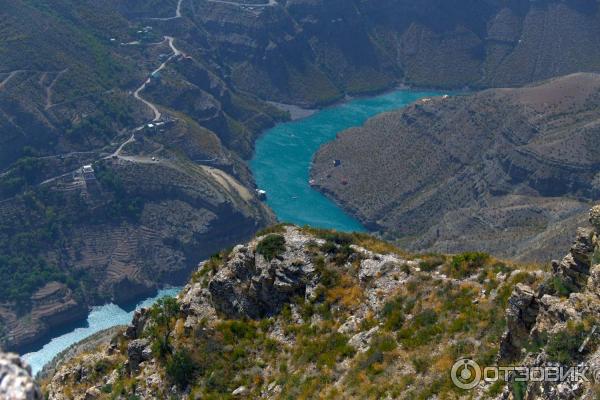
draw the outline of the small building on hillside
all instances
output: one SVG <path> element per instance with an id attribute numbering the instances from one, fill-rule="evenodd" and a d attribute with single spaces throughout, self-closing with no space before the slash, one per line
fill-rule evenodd
<path id="1" fill-rule="evenodd" d="M 81 171 L 84 179 L 86 181 L 96 180 L 95 174 L 95 172 L 92 166 L 93 165 L 87 165 L 83 166 Z"/>

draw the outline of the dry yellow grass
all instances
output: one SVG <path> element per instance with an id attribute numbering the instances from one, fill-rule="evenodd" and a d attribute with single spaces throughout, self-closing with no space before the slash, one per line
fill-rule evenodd
<path id="1" fill-rule="evenodd" d="M 340 285 L 330 289 L 327 292 L 327 300 L 332 303 L 338 303 L 347 308 L 351 308 L 359 305 L 364 296 L 363 289 L 349 276 L 345 274 L 341 276 Z"/>

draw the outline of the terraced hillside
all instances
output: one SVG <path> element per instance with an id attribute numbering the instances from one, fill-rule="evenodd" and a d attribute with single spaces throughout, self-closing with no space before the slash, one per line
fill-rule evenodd
<path id="1" fill-rule="evenodd" d="M 370 120 L 362 127 L 346 131 L 321 149 L 315 157 L 312 174 L 318 186 L 371 227 L 411 248 L 454 252 L 479 249 L 501 256 L 526 260 L 541 260 L 556 255 L 557 248 L 569 241 L 567 233 L 583 220 L 590 201 L 598 199 L 600 164 L 597 149 L 600 142 L 600 74 L 574 74 L 522 89 L 494 89 L 467 96 L 423 100 L 401 111 L 384 114 Z M 341 166 L 334 167 L 333 159 L 341 159 Z"/>
<path id="2" fill-rule="evenodd" d="M 151 293 L 161 285 L 183 283 L 198 260 L 208 256 L 216 249 L 252 235 L 257 229 L 273 221 L 273 216 L 254 195 L 253 182 L 241 156 L 249 154 L 254 135 L 286 115 L 248 95 L 235 93 L 197 58 L 182 52 L 180 41 L 169 34 L 173 28 L 125 14 L 112 2 L 64 1 L 13 2 L 1 11 L 0 100 L 0 260 L 0 345 L 16 349 L 34 342 L 47 332 L 84 317 L 89 306 L 104 301 L 128 302 Z M 161 4 L 165 12 L 177 13 L 177 4 Z"/>

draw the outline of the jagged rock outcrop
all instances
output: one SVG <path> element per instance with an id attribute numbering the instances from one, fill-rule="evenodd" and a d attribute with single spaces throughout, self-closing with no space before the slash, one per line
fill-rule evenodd
<path id="1" fill-rule="evenodd" d="M 18 355 L 7 353 L 0 353 L 0 399 L 7 400 L 42 400 L 43 396 L 38 385 L 33 379 L 31 375 L 31 369 L 27 363 L 20 359 Z"/>
<path id="2" fill-rule="evenodd" d="M 564 284 L 569 286 L 572 290 L 581 291 L 586 285 L 590 274 L 591 258 L 596 246 L 596 234 L 594 230 L 590 229 L 578 228 L 575 242 L 571 248 L 569 253 L 559 262 L 553 262 L 552 267 L 555 275 L 561 279 Z"/>
<path id="3" fill-rule="evenodd" d="M 129 367 L 134 371 L 137 371 L 141 362 L 150 360 L 152 357 L 152 352 L 150 348 L 150 341 L 147 339 L 136 339 L 129 342 L 127 349 L 127 354 L 129 363 Z"/>
<path id="4" fill-rule="evenodd" d="M 523 340 L 527 338 L 535 322 L 539 309 L 539 302 L 534 291 L 528 285 L 518 284 L 508 300 L 508 307 L 506 311 L 507 327 L 507 332 L 503 335 L 500 351 L 501 358 L 505 359 L 509 359 L 520 355 L 520 350 L 527 343 Z"/>
<path id="5" fill-rule="evenodd" d="M 235 247 L 225 268 L 221 269 L 211 281 L 209 287 L 212 303 L 219 312 L 230 318 L 261 318 L 278 313 L 283 305 L 289 302 L 293 296 L 307 297 L 317 285 L 315 268 L 310 259 L 310 251 L 307 245 L 310 238 L 295 232 L 290 232 L 285 236 L 286 250 L 281 255 L 269 261 L 263 255 L 259 254 L 249 246 L 239 246 Z"/>
<path id="6" fill-rule="evenodd" d="M 600 271 L 600 260 L 594 256 L 600 245 L 598 238 L 600 231 L 597 220 L 600 207 L 596 206 L 591 210 L 589 219 L 593 228 L 580 228 L 577 232 L 576 239 L 569 252 L 560 262 L 554 261 L 552 275 L 536 292 L 527 286 L 517 285 L 510 298 L 507 310 L 507 330 L 502 340 L 499 356 L 503 361 L 520 359 L 523 366 L 538 367 L 562 365 L 566 367 L 577 365 L 589 367 L 587 378 L 588 382 L 580 380 L 572 381 L 566 380 L 555 382 L 528 382 L 526 386 L 525 398 L 529 400 L 538 399 L 557 399 L 592 398 L 596 392 L 594 386 L 600 366 L 600 351 L 597 346 L 596 330 L 600 311 L 600 288 L 598 279 Z M 506 390 L 503 395 L 505 399 L 510 393 Z M 540 350 L 531 350 L 537 346 Z"/>
<path id="7" fill-rule="evenodd" d="M 303 298 L 311 296 L 317 284 L 317 274 L 311 257 L 310 242 L 319 244 L 319 240 L 302 233 L 298 230 L 289 228 L 285 233 L 285 250 L 275 258 L 268 260 L 256 251 L 257 244 L 265 237 L 260 237 L 247 244 L 234 247 L 225 264 L 211 279 L 207 285 L 196 283 L 186 286 L 180 295 L 182 312 L 186 315 L 185 327 L 190 329 L 204 319 L 214 320 L 219 315 L 229 318 L 263 318 L 278 313 L 283 305 L 289 303 L 291 299 L 296 296 Z M 201 264 L 199 269 L 205 268 L 210 261 Z"/>
<path id="8" fill-rule="evenodd" d="M 140 308 L 134 312 L 134 317 L 133 315 L 132 321 L 127 327 L 126 331 L 124 334 L 126 338 L 133 340 L 139 338 L 142 334 L 146 323 L 149 317 L 147 308 Z"/>

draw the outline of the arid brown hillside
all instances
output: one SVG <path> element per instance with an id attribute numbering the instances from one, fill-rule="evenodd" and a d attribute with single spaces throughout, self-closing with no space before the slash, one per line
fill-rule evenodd
<path id="1" fill-rule="evenodd" d="M 597 150 L 600 143 L 600 74 L 574 74 L 527 88 L 490 90 L 468 96 L 426 99 L 400 111 L 384 114 L 368 121 L 364 127 L 348 130 L 317 153 L 312 174 L 321 189 L 370 226 L 410 248 L 450 252 L 478 249 L 509 258 L 543 260 L 568 243 L 569 233 L 584 219 L 589 202 L 600 195 L 600 155 Z M 341 159 L 341 166 L 335 167 L 332 162 Z"/>

